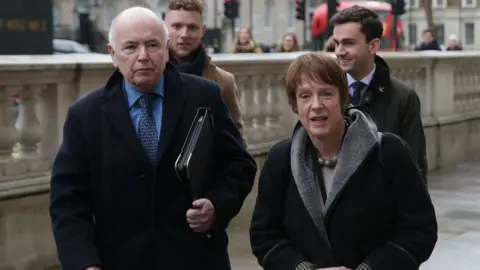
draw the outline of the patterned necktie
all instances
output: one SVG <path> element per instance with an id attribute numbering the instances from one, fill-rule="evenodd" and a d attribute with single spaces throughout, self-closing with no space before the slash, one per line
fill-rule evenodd
<path id="1" fill-rule="evenodd" d="M 152 104 L 156 97 L 156 94 L 144 94 L 139 100 L 141 108 L 139 126 L 139 137 L 141 141 L 143 147 L 148 157 L 152 164 L 156 162 L 157 153 L 158 137 L 155 120 L 153 116 L 152 109 Z"/>
<path id="2" fill-rule="evenodd" d="M 359 104 L 361 100 L 361 92 L 363 88 L 366 84 L 361 81 L 357 81 L 353 83 L 352 82 L 351 86 L 353 89 L 353 94 L 351 97 L 351 102 L 354 106 L 359 105 Z"/>

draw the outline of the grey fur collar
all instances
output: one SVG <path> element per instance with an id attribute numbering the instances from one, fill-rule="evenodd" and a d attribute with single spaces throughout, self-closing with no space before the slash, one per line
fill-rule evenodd
<path id="1" fill-rule="evenodd" d="M 379 135 L 375 123 L 359 110 L 355 109 L 349 109 L 348 114 L 352 121 L 346 132 L 339 154 L 339 158 L 334 173 L 333 184 L 324 206 L 319 185 L 319 181 L 315 179 L 313 165 L 310 159 L 306 159 L 306 148 L 308 144 L 309 137 L 304 127 L 300 126 L 295 130 L 292 139 L 291 152 L 290 157 L 292 174 L 302 200 L 313 221 L 323 237 L 328 241 L 327 234 L 324 225 L 324 217 L 328 211 L 332 210 L 333 203 L 339 194 L 376 144 L 379 139 Z"/>

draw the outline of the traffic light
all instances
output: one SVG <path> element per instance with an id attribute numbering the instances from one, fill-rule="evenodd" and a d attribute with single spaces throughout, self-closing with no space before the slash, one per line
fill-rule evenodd
<path id="1" fill-rule="evenodd" d="M 406 3 L 405 0 L 389 0 L 389 2 L 391 6 L 391 11 L 392 15 L 396 15 L 397 16 L 402 15 L 406 13 L 405 7 Z"/>
<path id="2" fill-rule="evenodd" d="M 305 2 L 307 0 L 296 0 L 296 18 L 297 20 L 301 20 L 305 21 L 306 17 L 306 13 Z"/>
<path id="3" fill-rule="evenodd" d="M 224 3 L 224 16 L 229 19 L 233 20 L 237 18 L 238 18 L 239 12 L 239 1 L 237 0 L 225 0 Z"/>

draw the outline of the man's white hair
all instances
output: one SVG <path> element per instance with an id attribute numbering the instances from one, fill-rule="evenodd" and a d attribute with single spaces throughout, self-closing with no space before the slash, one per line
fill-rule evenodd
<path id="1" fill-rule="evenodd" d="M 151 10 L 147 8 L 138 6 L 137 6 L 126 9 L 118 14 L 112 21 L 110 27 L 108 35 L 108 41 L 114 48 L 115 42 L 117 28 L 116 30 L 116 22 L 117 24 L 119 18 L 123 15 L 131 13 L 136 15 L 137 16 L 148 16 L 158 21 L 159 25 L 161 25 L 164 29 L 164 37 L 165 43 L 168 39 L 169 34 L 167 26 L 163 19 L 162 19 L 156 14 Z"/>

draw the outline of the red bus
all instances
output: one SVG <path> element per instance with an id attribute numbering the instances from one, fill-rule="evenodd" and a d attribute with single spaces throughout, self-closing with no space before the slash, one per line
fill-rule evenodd
<path id="1" fill-rule="evenodd" d="M 352 6 L 357 5 L 362 6 L 370 9 L 376 12 L 383 23 L 384 32 L 381 41 L 381 45 L 380 49 L 384 51 L 390 50 L 394 50 L 395 46 L 395 39 L 392 38 L 393 15 L 391 13 L 391 8 L 390 4 L 381 2 L 371 1 L 342 1 L 337 8 L 337 12 Z M 329 37 L 326 36 L 326 32 L 328 21 L 328 5 L 325 3 L 318 6 L 315 11 L 312 18 L 312 39 L 314 43 L 314 47 L 317 49 L 323 49 L 323 45 Z M 397 28 L 396 37 L 399 41 L 399 48 L 396 50 L 404 50 L 404 29 L 403 24 L 400 18 L 397 19 Z"/>

